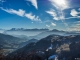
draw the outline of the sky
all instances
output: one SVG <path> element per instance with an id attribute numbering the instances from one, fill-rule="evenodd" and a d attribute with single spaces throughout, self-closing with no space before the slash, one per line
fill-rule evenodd
<path id="1" fill-rule="evenodd" d="M 0 0 L 0 29 L 4 29 L 19 28 L 24 28 L 31 29 L 36 28 L 40 29 L 42 28 L 46 28 L 51 29 L 49 30 L 56 29 L 70 31 L 80 31 L 80 0 Z"/>

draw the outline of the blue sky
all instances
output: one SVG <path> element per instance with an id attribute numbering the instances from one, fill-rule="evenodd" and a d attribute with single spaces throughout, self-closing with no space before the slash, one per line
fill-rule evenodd
<path id="1" fill-rule="evenodd" d="M 80 31 L 80 0 L 0 0 L 0 28 L 4 29 L 17 28 L 28 28 L 30 29 L 37 28 L 41 29 L 42 28 L 54 29 L 65 30 L 76 31 Z"/>

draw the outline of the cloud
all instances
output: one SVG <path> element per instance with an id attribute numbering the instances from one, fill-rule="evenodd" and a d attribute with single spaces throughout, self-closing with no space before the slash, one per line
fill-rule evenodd
<path id="1" fill-rule="evenodd" d="M 38 17 L 40 16 L 36 16 L 31 13 L 26 13 L 25 16 L 26 17 L 32 20 L 33 21 L 40 21 L 42 20 Z"/>
<path id="2" fill-rule="evenodd" d="M 31 2 L 33 6 L 37 9 L 38 9 L 37 2 L 37 0 L 25 0 Z"/>
<path id="3" fill-rule="evenodd" d="M 70 31 L 80 31 L 80 21 L 76 21 L 78 22 L 74 22 L 69 28 Z"/>
<path id="4" fill-rule="evenodd" d="M 65 15 L 63 11 L 64 10 L 70 8 L 69 1 L 65 0 L 49 0 L 54 7 L 56 8 L 58 13 L 54 13 L 57 15 L 53 18 L 56 20 L 63 20 L 61 21 L 65 20 Z"/>
<path id="5" fill-rule="evenodd" d="M 57 25 L 54 23 L 52 21 L 50 25 L 46 24 L 46 27 L 50 28 L 51 26 L 55 27 Z"/>
<path id="6" fill-rule="evenodd" d="M 57 10 L 56 17 L 55 15 L 54 20 L 61 20 L 64 24 L 67 28 L 67 25 L 69 25 L 65 22 L 64 22 L 66 18 L 65 19 L 65 15 L 64 10 L 67 9 L 68 9 L 72 6 L 69 5 L 69 1 L 65 0 L 49 0 L 53 6 L 57 9 L 56 12 Z"/>
<path id="7" fill-rule="evenodd" d="M 15 14 L 19 16 L 24 16 L 25 12 L 25 11 L 21 9 L 17 10 L 11 9 L 5 9 L 1 7 L 2 10 L 6 12 L 11 14 Z"/>
<path id="8" fill-rule="evenodd" d="M 59 20 L 59 18 L 58 18 L 56 13 L 55 10 L 51 9 L 48 11 L 45 12 L 49 14 L 53 17 L 54 20 Z"/>
<path id="9" fill-rule="evenodd" d="M 62 13 L 61 13 L 58 15 L 55 10 L 51 9 L 49 11 L 45 11 L 52 16 L 54 20 L 64 20 L 65 18 L 64 14 Z M 60 15 L 60 16 L 59 17 L 59 15 Z"/>
<path id="10" fill-rule="evenodd" d="M 68 1 L 66 0 L 49 0 L 54 7 L 58 9 L 65 10 L 63 9 L 68 9 L 69 7 Z"/>
<path id="11" fill-rule="evenodd" d="M 78 14 L 80 14 L 80 12 L 79 12 L 74 9 L 72 9 L 70 15 L 74 17 L 78 17 Z"/>
<path id="12" fill-rule="evenodd" d="M 47 26 L 49 29 L 50 26 L 46 24 L 46 28 Z"/>
<path id="13" fill-rule="evenodd" d="M 71 17 L 68 17 L 64 19 L 69 19 L 80 18 L 79 13 L 80 15 L 80 12 L 77 11 L 74 9 L 72 9 L 70 13 Z M 79 10 L 80 11 L 79 9 L 80 9 L 80 8 L 77 10 Z"/>
<path id="14" fill-rule="evenodd" d="M 51 23 L 52 26 L 56 26 L 56 24 L 52 22 Z"/>
<path id="15" fill-rule="evenodd" d="M 17 10 L 11 9 L 5 9 L 1 7 L 0 8 L 0 9 L 8 13 L 17 15 L 22 17 L 26 17 L 31 20 L 34 21 L 40 21 L 41 23 L 41 18 L 40 20 L 39 16 L 34 15 L 31 13 L 26 13 L 25 10 L 21 9 Z"/>
<path id="16" fill-rule="evenodd" d="M 0 4 L 1 3 L 7 2 L 4 0 L 0 0 Z"/>
<path id="17" fill-rule="evenodd" d="M 80 11 L 80 7 L 78 10 Z"/>
<path id="18" fill-rule="evenodd" d="M 69 19 L 80 18 L 79 13 L 80 15 L 80 12 L 79 12 L 74 9 L 72 9 L 70 13 L 71 17 L 66 17 L 65 19 L 65 16 L 63 12 L 56 13 L 56 11 L 52 9 L 48 10 L 50 11 L 45 11 L 52 16 L 54 20 L 62 20 L 63 23 L 67 26 L 63 21 L 67 19 Z M 78 11 L 80 9 L 79 7 Z"/>
<path id="19" fill-rule="evenodd" d="M 74 19 L 74 18 L 80 18 L 80 15 L 79 14 L 80 14 L 80 8 L 78 8 L 78 11 L 74 9 L 71 10 L 70 15 L 71 15 L 71 17 L 63 18 L 63 19 Z M 78 12 L 79 11 L 79 12 Z"/>

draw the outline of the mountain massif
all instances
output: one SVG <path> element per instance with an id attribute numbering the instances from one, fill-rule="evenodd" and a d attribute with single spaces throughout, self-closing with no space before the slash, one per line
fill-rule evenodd
<path id="1" fill-rule="evenodd" d="M 35 43 L 33 43 L 33 42 L 28 44 L 22 48 L 19 49 L 12 53 L 8 55 L 8 59 L 13 60 L 11 59 L 15 60 L 13 59 L 18 60 L 16 59 L 24 60 L 28 60 L 32 58 L 34 60 L 34 59 L 39 60 L 38 58 L 42 58 L 40 59 L 43 60 L 47 59 L 48 60 L 48 58 L 52 55 L 57 55 L 59 60 L 65 59 L 64 58 L 64 56 L 66 60 L 73 60 L 76 58 L 74 57 L 79 58 L 79 52 L 78 54 L 79 50 L 79 48 L 78 50 L 80 43 L 80 35 L 76 35 L 66 36 L 54 35 L 50 35 L 48 36 L 47 37 L 42 39 Z M 75 52 L 76 50 L 75 54 L 76 53 L 74 56 L 74 50 Z"/>

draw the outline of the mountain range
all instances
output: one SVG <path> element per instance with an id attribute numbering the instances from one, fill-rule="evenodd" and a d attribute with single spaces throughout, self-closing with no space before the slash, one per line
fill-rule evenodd
<path id="1" fill-rule="evenodd" d="M 12 59 L 15 57 L 17 56 L 17 57 L 21 56 L 21 58 L 25 58 L 25 56 L 27 60 L 28 55 L 32 55 L 30 56 L 34 55 L 33 56 L 36 54 L 42 58 L 44 59 L 48 58 L 45 56 L 48 56 L 49 58 L 49 56 L 57 54 L 59 57 L 59 59 L 63 59 L 64 57 L 69 60 L 71 60 L 69 59 L 73 57 L 72 56 L 76 56 L 74 55 L 72 55 L 74 52 L 72 53 L 70 52 L 74 51 L 75 48 L 74 47 L 72 51 L 71 49 L 73 46 L 74 41 L 75 43 L 76 48 L 78 46 L 76 44 L 80 42 L 80 35 L 75 35 L 65 36 L 55 35 L 53 34 L 48 36 L 47 37 L 40 40 L 35 43 L 35 42 L 30 43 L 23 47 L 19 49 L 8 55 L 8 58 L 11 59 Z M 76 53 L 77 56 L 78 53 Z M 72 54 L 70 55 L 69 55 L 67 54 Z M 13 57 L 13 58 L 11 58 L 9 57 Z M 70 56 L 71 56 L 70 58 L 69 56 Z"/>

